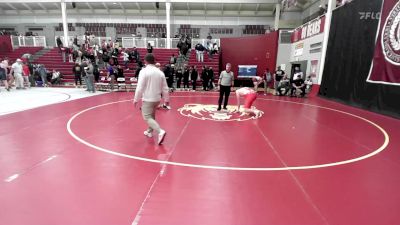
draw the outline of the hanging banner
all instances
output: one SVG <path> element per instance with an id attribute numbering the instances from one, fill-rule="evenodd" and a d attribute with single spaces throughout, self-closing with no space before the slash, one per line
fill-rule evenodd
<path id="1" fill-rule="evenodd" d="M 394 85 L 400 85 L 400 1 L 396 0 L 384 0 L 382 11 L 380 19 L 379 32 L 377 38 L 374 56 L 367 82 Z"/>
<path id="2" fill-rule="evenodd" d="M 324 32 L 325 18 L 325 16 L 322 16 L 307 23 L 299 27 L 294 30 L 291 36 L 291 42 L 294 43 L 314 36 L 320 34 Z"/>

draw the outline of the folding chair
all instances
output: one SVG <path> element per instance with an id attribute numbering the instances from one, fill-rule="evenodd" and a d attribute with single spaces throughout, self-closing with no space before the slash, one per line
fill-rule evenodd
<path id="1" fill-rule="evenodd" d="M 117 79 L 118 89 L 121 87 L 125 87 L 125 89 L 128 93 L 127 84 L 125 82 L 125 78 L 121 77 L 120 77 L 118 78 Z M 124 83 L 119 83 L 122 82 Z"/>

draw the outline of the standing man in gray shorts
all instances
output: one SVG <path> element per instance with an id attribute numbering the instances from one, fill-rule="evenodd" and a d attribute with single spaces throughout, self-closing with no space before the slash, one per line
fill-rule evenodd
<path id="1" fill-rule="evenodd" d="M 226 70 L 221 72 L 218 82 L 218 84 L 220 95 L 218 103 L 218 109 L 216 110 L 220 111 L 221 109 L 222 102 L 224 97 L 225 96 L 223 109 L 227 110 L 227 106 L 229 97 L 231 91 L 231 87 L 234 86 L 234 75 L 232 71 L 231 70 L 231 65 L 232 64 L 228 63 L 226 65 Z"/>
<path id="2" fill-rule="evenodd" d="M 140 71 L 139 78 L 134 98 L 134 104 L 136 108 L 139 100 L 142 99 L 142 108 L 141 106 L 142 114 L 144 119 L 147 123 L 149 127 L 144 133 L 145 136 L 149 137 L 153 136 L 152 132 L 155 131 L 158 133 L 158 144 L 162 143 L 166 134 L 165 130 L 161 129 L 159 125 L 155 119 L 155 114 L 161 100 L 161 96 L 163 96 L 164 104 L 168 106 L 169 104 L 169 90 L 164 73 L 154 65 L 155 61 L 154 55 L 150 53 L 145 56 L 144 60 L 146 65 L 147 66 Z"/>

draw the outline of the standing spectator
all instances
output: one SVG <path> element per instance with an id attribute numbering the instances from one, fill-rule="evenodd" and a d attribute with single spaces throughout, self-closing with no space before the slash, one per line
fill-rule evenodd
<path id="1" fill-rule="evenodd" d="M 152 53 L 153 52 L 153 48 L 149 42 L 147 45 L 147 51 L 148 53 Z"/>
<path id="2" fill-rule="evenodd" d="M 214 72 L 212 67 L 208 67 L 210 68 L 206 71 L 208 71 L 209 83 L 209 90 L 213 90 L 215 86 L 214 83 L 214 78 L 215 80 L 214 76 Z"/>
<path id="3" fill-rule="evenodd" d="M 24 84 L 26 82 L 28 87 L 30 88 L 31 86 L 30 80 L 29 79 L 31 75 L 29 66 L 27 65 L 29 64 L 24 64 L 23 67 L 23 80 Z"/>
<path id="4" fill-rule="evenodd" d="M 264 95 L 267 95 L 269 87 L 271 86 L 272 80 L 272 76 L 268 67 L 264 72 L 263 76 L 264 82 Z"/>
<path id="5" fill-rule="evenodd" d="M 45 65 L 39 65 L 38 71 L 39 75 L 40 76 L 42 81 L 42 85 L 43 87 L 47 87 L 49 86 L 48 84 L 47 75 L 47 71 L 45 67 L 43 66 Z"/>
<path id="6" fill-rule="evenodd" d="M 16 89 L 25 89 L 24 86 L 24 80 L 22 76 L 23 70 L 22 64 L 22 60 L 21 59 L 17 59 L 15 63 L 11 66 L 10 74 L 9 74 L 10 76 L 14 75 L 15 80 L 16 84 Z"/>
<path id="7" fill-rule="evenodd" d="M 161 129 L 159 125 L 155 119 L 156 110 L 159 105 L 161 100 L 161 95 L 164 99 L 164 103 L 167 107 L 169 104 L 169 92 L 165 76 L 162 71 L 154 67 L 155 60 L 153 54 L 146 54 L 145 59 L 146 66 L 140 73 L 138 83 L 134 98 L 134 104 L 136 108 L 139 100 L 142 99 L 142 108 L 141 106 L 142 114 L 144 119 L 148 125 L 148 129 L 144 131 L 144 135 L 148 137 L 152 137 L 152 132 L 155 131 L 158 133 L 158 144 L 161 144 L 165 138 L 166 132 L 165 130 Z"/>
<path id="8" fill-rule="evenodd" d="M 193 66 L 192 68 L 191 77 L 193 89 L 193 91 L 196 91 L 197 82 L 198 76 L 198 72 L 196 68 L 196 66 Z"/>
<path id="9" fill-rule="evenodd" d="M 82 78 L 81 80 L 82 73 L 81 66 L 77 63 L 76 63 L 73 68 L 72 70 L 74 75 L 75 85 L 77 88 L 78 86 L 78 82 L 79 80 L 79 85 L 82 86 Z"/>
<path id="10" fill-rule="evenodd" d="M 283 77 L 284 77 L 285 73 L 282 69 L 281 71 L 281 66 L 278 66 L 278 68 L 275 73 L 275 82 L 274 86 L 275 90 L 275 95 L 278 95 L 277 89 L 280 87 L 278 87 L 280 84 L 280 82 Z"/>
<path id="11" fill-rule="evenodd" d="M 112 53 L 113 65 L 115 66 L 119 65 L 118 58 L 118 53 L 119 55 L 118 50 L 119 49 L 114 49 Z"/>
<path id="12" fill-rule="evenodd" d="M 223 99 L 224 99 L 224 104 L 223 109 L 226 110 L 227 110 L 227 108 L 229 97 L 231 91 L 231 87 L 234 86 L 234 75 L 232 71 L 231 70 L 231 65 L 232 64 L 228 63 L 226 65 L 226 70 L 221 72 L 218 82 L 219 89 L 220 93 L 220 96 L 218 102 L 218 109 L 216 109 L 220 112 Z M 225 95 L 225 100 L 224 98 Z"/>
<path id="13" fill-rule="evenodd" d="M 206 66 L 203 66 L 202 69 L 201 77 L 203 86 L 203 90 L 206 91 L 208 91 L 209 87 L 209 78 L 208 71 Z"/>
<path id="14" fill-rule="evenodd" d="M 60 53 L 61 53 L 62 49 L 61 49 L 63 46 L 63 44 L 60 37 L 58 36 L 56 39 L 56 43 Z"/>
<path id="15" fill-rule="evenodd" d="M 114 89 L 115 75 L 114 69 L 112 65 L 109 65 L 107 69 L 107 78 L 111 79 L 110 80 L 110 85 L 111 91 Z"/>
<path id="16" fill-rule="evenodd" d="M 199 43 L 198 44 L 197 43 L 195 47 L 196 53 L 196 58 L 198 62 L 204 62 L 204 51 L 205 49 L 203 45 Z"/>
<path id="17" fill-rule="evenodd" d="M 176 63 L 177 60 L 174 54 L 172 54 L 172 55 L 169 62 L 170 64 L 171 65 L 177 64 Z"/>
<path id="18" fill-rule="evenodd" d="M 8 91 L 10 91 L 10 88 L 7 81 L 7 67 L 5 67 L 5 64 L 4 66 L 2 61 L 0 64 L 0 82 L 4 83 L 5 89 Z"/>
<path id="19" fill-rule="evenodd" d="M 179 88 L 180 90 L 181 84 L 181 83 L 183 75 L 183 71 L 181 67 L 178 67 L 177 71 L 176 72 L 177 84 L 177 88 Z"/>
<path id="20" fill-rule="evenodd" d="M 192 67 L 190 67 L 189 71 L 186 67 L 186 64 L 184 67 L 183 77 L 183 81 L 184 89 L 189 90 L 189 78 L 192 71 Z"/>
<path id="21" fill-rule="evenodd" d="M 94 68 L 92 62 L 89 60 L 88 59 L 87 66 L 85 69 L 86 75 L 86 79 L 87 91 L 94 93 L 95 93 L 94 82 L 94 73 L 93 75 Z"/>
<path id="22" fill-rule="evenodd" d="M 100 73 L 98 65 L 94 65 L 93 73 L 94 75 L 95 82 L 99 82 L 100 74 Z"/>

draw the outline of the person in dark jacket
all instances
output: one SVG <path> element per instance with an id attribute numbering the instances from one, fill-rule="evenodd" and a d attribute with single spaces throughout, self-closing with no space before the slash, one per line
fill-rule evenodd
<path id="1" fill-rule="evenodd" d="M 197 86 L 198 72 L 196 68 L 196 66 L 193 66 L 191 69 L 191 76 L 190 76 L 192 81 L 193 91 L 195 91 Z"/>
<path id="2" fill-rule="evenodd" d="M 82 79 L 81 77 L 82 73 L 81 66 L 77 63 L 76 63 L 73 68 L 72 70 L 74 75 L 75 85 L 76 86 L 78 86 L 78 82 L 79 80 L 79 85 L 82 86 Z"/>
<path id="3" fill-rule="evenodd" d="M 209 89 L 209 78 L 208 71 L 206 66 L 203 66 L 202 69 L 201 80 L 202 78 L 203 89 L 204 91 L 208 91 Z"/>

